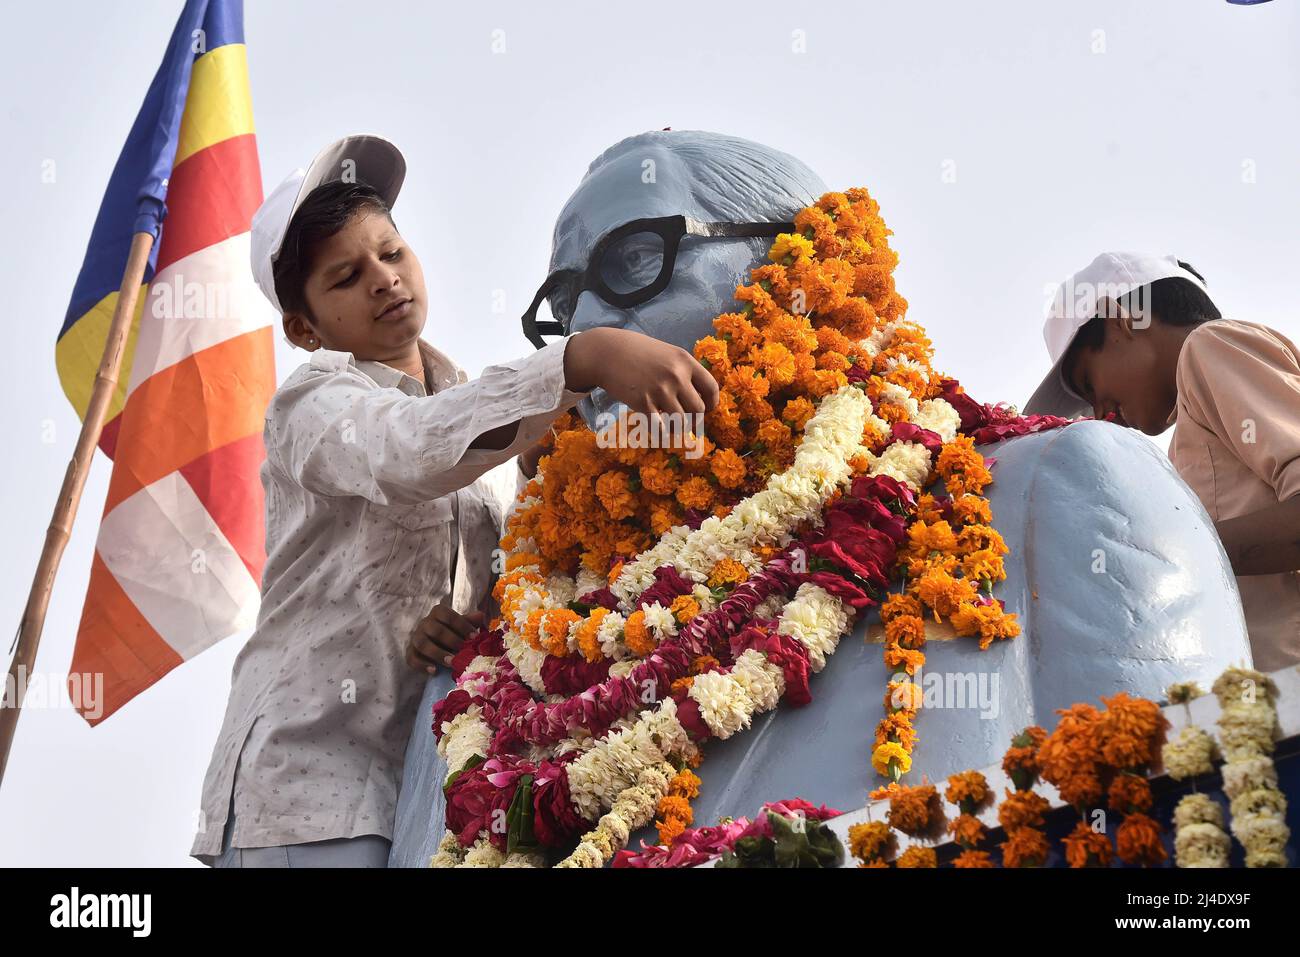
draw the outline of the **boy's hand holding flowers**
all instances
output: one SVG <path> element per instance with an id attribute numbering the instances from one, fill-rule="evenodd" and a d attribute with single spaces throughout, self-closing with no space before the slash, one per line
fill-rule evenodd
<path id="1" fill-rule="evenodd" d="M 439 603 L 417 624 L 408 641 L 406 651 L 406 663 L 415 670 L 436 675 L 439 665 L 450 667 L 451 661 L 466 639 L 486 623 L 486 614 L 482 611 L 475 611 L 466 616 L 461 615 L 446 603 Z"/>

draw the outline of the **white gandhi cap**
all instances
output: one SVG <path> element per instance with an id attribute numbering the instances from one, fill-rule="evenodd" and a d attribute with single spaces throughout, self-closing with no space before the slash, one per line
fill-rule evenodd
<path id="1" fill-rule="evenodd" d="M 257 285 L 279 313 L 284 311 L 276 294 L 274 280 L 274 266 L 292 218 L 309 194 L 320 185 L 331 181 L 356 182 L 373 187 L 389 207 L 393 206 L 405 178 L 406 162 L 396 146 L 382 137 L 371 135 L 353 135 L 341 139 L 322 150 L 306 169 L 296 169 L 270 193 L 253 216 L 251 230 L 251 267 Z"/>
<path id="2" fill-rule="evenodd" d="M 1063 359 L 1079 330 L 1098 314 L 1098 302 L 1104 298 L 1117 299 L 1139 288 L 1161 279 L 1177 277 L 1189 280 L 1204 291 L 1204 283 L 1197 276 L 1181 266 L 1175 256 L 1130 252 L 1108 252 L 1098 256 L 1087 266 L 1062 283 L 1049 306 L 1043 333 L 1053 365 L 1024 408 L 1025 414 L 1050 414 L 1070 417 L 1092 411 L 1090 404 L 1070 387 L 1063 374 Z"/>

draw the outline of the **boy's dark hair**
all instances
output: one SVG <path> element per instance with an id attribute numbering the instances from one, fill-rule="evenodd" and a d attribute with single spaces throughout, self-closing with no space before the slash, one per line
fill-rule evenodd
<path id="1" fill-rule="evenodd" d="M 1159 321 L 1176 326 L 1189 326 L 1222 318 L 1221 314 L 1206 292 L 1189 279 L 1178 277 L 1167 277 L 1131 291 L 1116 301 L 1132 315 L 1141 314 L 1158 317 Z M 1086 347 L 1093 352 L 1103 345 L 1105 331 L 1104 322 L 1105 316 L 1100 313 L 1080 328 L 1068 351 L 1065 368 L 1068 368 L 1078 349 Z M 1179 260 L 1178 265 L 1204 282 L 1204 278 L 1190 264 Z"/>
<path id="2" fill-rule="evenodd" d="M 273 268 L 276 295 L 284 311 L 304 313 L 314 323 L 314 319 L 306 302 L 304 291 L 306 280 L 311 271 L 316 247 L 320 242 L 336 234 L 363 209 L 373 209 L 392 219 L 388 205 L 375 189 L 366 184 L 329 181 L 313 189 L 292 217 Z"/>

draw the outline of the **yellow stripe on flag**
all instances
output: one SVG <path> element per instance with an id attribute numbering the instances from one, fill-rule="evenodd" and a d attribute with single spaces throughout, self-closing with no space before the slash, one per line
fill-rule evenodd
<path id="1" fill-rule="evenodd" d="M 253 117 L 247 70 L 246 47 L 242 44 L 227 44 L 204 54 L 194 62 L 174 163 L 178 165 L 190 156 L 205 148 L 235 136 L 254 133 Z"/>
<path id="2" fill-rule="evenodd" d="M 64 392 L 80 418 L 84 419 L 101 360 L 119 293 L 114 291 L 102 299 L 65 332 L 56 345 L 56 366 Z M 129 327 L 117 383 L 104 422 L 109 422 L 120 413 L 125 404 L 140 318 L 148 297 L 148 284 L 144 284 L 137 299 L 135 313 Z"/>

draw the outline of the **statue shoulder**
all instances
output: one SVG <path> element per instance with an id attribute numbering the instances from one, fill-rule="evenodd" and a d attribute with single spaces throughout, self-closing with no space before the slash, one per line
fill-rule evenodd
<path id="1" fill-rule="evenodd" d="M 1191 542 L 1215 552 L 1219 546 L 1212 522 L 1198 498 L 1177 474 L 1165 453 L 1142 435 L 1110 423 L 1087 420 L 1049 431 L 1013 439 L 980 450 L 996 459 L 993 487 L 1007 486 L 999 497 L 1022 500 L 1027 537 L 1037 537 L 1050 529 L 1053 535 L 1070 530 L 1090 538 L 1123 531 L 1122 540 L 1147 544 L 1150 540 Z"/>

